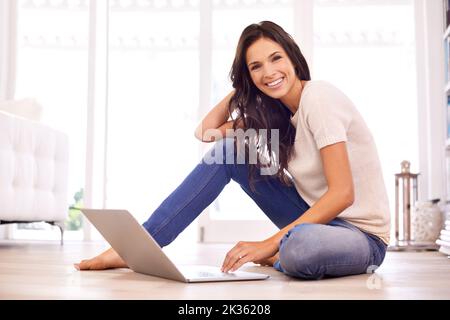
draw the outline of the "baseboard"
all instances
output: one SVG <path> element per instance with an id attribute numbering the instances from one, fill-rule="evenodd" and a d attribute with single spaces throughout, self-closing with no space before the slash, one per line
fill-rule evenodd
<path id="1" fill-rule="evenodd" d="M 4 224 L 6 225 L 0 225 L 0 240 L 7 240 L 12 239 L 13 231 L 13 225 L 9 224 Z"/>

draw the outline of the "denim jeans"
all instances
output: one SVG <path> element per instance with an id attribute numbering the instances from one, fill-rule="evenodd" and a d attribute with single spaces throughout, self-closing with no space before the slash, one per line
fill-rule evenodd
<path id="1" fill-rule="evenodd" d="M 254 184 L 255 192 L 250 189 L 247 164 L 237 161 L 237 154 L 242 155 L 234 150 L 234 139 L 226 138 L 215 143 L 194 169 L 184 180 L 160 205 L 143 225 L 161 247 L 168 245 L 207 207 L 215 200 L 231 179 L 238 183 L 243 190 L 278 228 L 282 228 L 299 218 L 309 207 L 293 186 L 285 186 L 274 176 L 257 176 Z M 306 224 L 297 225 L 286 233 L 280 242 L 279 249 L 279 260 L 274 264 L 274 268 L 290 276 L 306 279 L 319 279 L 325 277 L 334 277 L 365 273 L 373 270 L 383 262 L 387 246 L 378 237 L 364 232 L 342 219 L 336 218 L 326 225 L 318 224 Z M 215 164 L 210 160 L 215 159 Z"/>

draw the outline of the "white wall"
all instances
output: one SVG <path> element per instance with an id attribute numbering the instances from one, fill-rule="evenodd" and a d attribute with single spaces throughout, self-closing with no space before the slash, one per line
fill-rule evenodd
<path id="1" fill-rule="evenodd" d="M 445 172 L 444 151 L 445 141 L 446 105 L 444 94 L 444 60 L 443 37 L 443 14 L 442 1 L 415 0 L 416 15 L 417 74 L 419 117 L 419 143 L 420 157 L 419 198 L 423 200 L 438 198 L 445 199 Z"/>
<path id="2" fill-rule="evenodd" d="M 2 0 L 0 3 L 0 77 L 0 99 L 10 99 L 14 96 L 15 70 L 16 33 L 15 20 L 17 12 L 17 2 L 13 0 Z"/>
<path id="3" fill-rule="evenodd" d="M 0 3 L 0 100 L 5 99 L 11 99 L 14 95 L 14 90 L 15 58 L 14 60 L 15 52 L 15 43 L 16 45 L 15 34 L 16 34 L 14 25 L 12 24 L 13 18 L 16 13 L 16 1 L 12 0 L 2 0 Z M 0 225 L 0 239 L 8 239 L 11 233 L 11 225 Z"/>

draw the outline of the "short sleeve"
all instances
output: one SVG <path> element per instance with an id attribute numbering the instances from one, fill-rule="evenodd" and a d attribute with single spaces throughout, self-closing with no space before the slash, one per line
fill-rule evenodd
<path id="1" fill-rule="evenodd" d="M 327 85 L 323 85 L 310 90 L 302 106 L 307 127 L 311 132 L 316 143 L 318 149 L 340 142 L 347 142 L 347 134 L 352 118 L 352 108 L 347 97 L 336 88 Z"/>

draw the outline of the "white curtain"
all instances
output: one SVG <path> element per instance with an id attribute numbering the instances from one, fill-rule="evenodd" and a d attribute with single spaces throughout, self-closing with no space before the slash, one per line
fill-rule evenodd
<path id="1" fill-rule="evenodd" d="M 0 3 L 0 100 L 6 100 L 14 98 L 15 84 L 16 60 L 16 42 L 17 4 L 16 0 L 2 0 Z"/>

